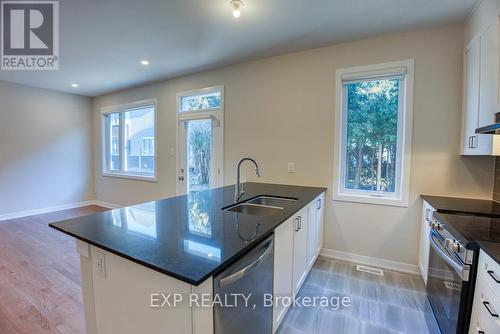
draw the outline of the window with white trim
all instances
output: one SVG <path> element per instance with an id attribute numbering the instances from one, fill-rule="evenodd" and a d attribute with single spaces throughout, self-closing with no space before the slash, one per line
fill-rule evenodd
<path id="1" fill-rule="evenodd" d="M 146 101 L 141 101 L 125 105 L 103 109 L 102 113 L 103 135 L 103 174 L 107 176 L 113 176 L 155 180 L 156 178 L 156 103 L 153 99 Z"/>
<path id="2" fill-rule="evenodd" d="M 336 178 L 334 186 L 334 199 L 349 201 L 404 206 L 408 206 L 409 186 L 409 171 L 411 142 L 411 125 L 413 78 L 413 61 L 405 61 L 392 63 L 347 69 L 337 71 L 337 113 L 336 121 L 337 147 L 335 160 L 336 166 Z"/>

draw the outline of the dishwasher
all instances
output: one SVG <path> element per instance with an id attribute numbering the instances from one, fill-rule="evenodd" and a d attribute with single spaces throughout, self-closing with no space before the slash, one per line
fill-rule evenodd
<path id="1" fill-rule="evenodd" d="M 260 243 L 241 259 L 214 278 L 214 297 L 223 302 L 214 304 L 214 334 L 272 334 L 272 306 L 264 303 L 265 295 L 272 296 L 273 287 L 274 254 L 273 247 L 273 235 Z"/>

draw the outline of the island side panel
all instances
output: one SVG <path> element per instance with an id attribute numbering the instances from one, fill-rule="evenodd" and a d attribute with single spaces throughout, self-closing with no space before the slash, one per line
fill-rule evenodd
<path id="1" fill-rule="evenodd" d="M 208 306 L 204 304 L 200 301 L 203 295 L 213 301 L 213 277 L 210 277 L 198 286 L 192 286 L 191 293 L 192 291 L 193 299 L 197 297 L 197 303 L 192 302 L 192 314 L 193 334 L 214 334 L 214 322 L 213 305 Z"/>
<path id="2" fill-rule="evenodd" d="M 90 250 L 90 256 L 92 264 L 92 276 L 97 334 L 135 334 L 139 333 L 158 334 L 172 333 L 181 334 L 192 334 L 192 312 L 187 301 L 191 290 L 191 285 L 150 269 L 98 248 L 91 245 Z M 164 302 L 164 297 L 160 296 L 154 297 L 156 302 L 152 303 L 152 294 L 179 294 L 183 296 L 183 302 L 173 307 L 173 296 L 169 301 L 171 305 L 158 306 Z M 104 268 L 98 261 L 104 257 Z"/>
<path id="3" fill-rule="evenodd" d="M 95 314 L 94 296 L 93 292 L 92 279 L 92 265 L 90 257 L 90 245 L 80 240 L 76 240 L 76 248 L 80 256 L 80 263 L 82 283 L 82 290 L 84 307 L 85 319 L 86 334 L 97 334 Z"/>

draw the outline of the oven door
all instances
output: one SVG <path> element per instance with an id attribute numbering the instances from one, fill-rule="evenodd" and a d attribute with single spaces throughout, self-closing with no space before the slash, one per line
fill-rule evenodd
<path id="1" fill-rule="evenodd" d="M 427 290 L 428 298 L 442 334 L 447 334 L 466 333 L 465 324 L 465 318 L 469 286 L 468 282 L 469 266 L 463 263 L 453 252 L 451 253 L 445 248 L 445 240 L 436 230 L 431 230 L 430 235 L 430 245 L 429 266 Z"/>

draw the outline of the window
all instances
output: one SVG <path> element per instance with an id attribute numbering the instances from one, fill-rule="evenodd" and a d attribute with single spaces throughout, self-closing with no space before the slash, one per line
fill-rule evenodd
<path id="1" fill-rule="evenodd" d="M 177 94 L 178 101 L 177 106 L 179 152 L 178 157 L 178 180 L 177 189 L 179 194 L 198 192 L 207 190 L 214 187 L 222 186 L 223 174 L 222 166 L 223 156 L 223 127 L 224 119 L 223 86 L 216 86 Z"/>
<path id="2" fill-rule="evenodd" d="M 184 112 L 203 111 L 213 109 L 221 109 L 221 90 L 215 90 L 206 92 L 201 91 L 198 94 L 188 95 L 181 97 L 181 105 L 180 112 Z"/>
<path id="3" fill-rule="evenodd" d="M 372 66 L 347 69 L 337 71 L 337 95 L 338 99 L 336 119 L 337 150 L 335 155 L 336 177 L 334 188 L 334 199 L 349 201 L 404 206 L 408 206 L 409 188 L 409 178 L 413 77 L 413 61 L 405 61 Z"/>
<path id="4" fill-rule="evenodd" d="M 107 108 L 103 110 L 103 174 L 109 176 L 127 177 L 134 178 L 148 179 L 152 180 L 156 179 L 156 124 L 156 101 L 142 101 L 135 103 L 122 106 Z"/>
<path id="5" fill-rule="evenodd" d="M 152 137 L 143 137 L 142 140 L 142 155 L 145 156 L 154 156 L 154 138 Z"/>

